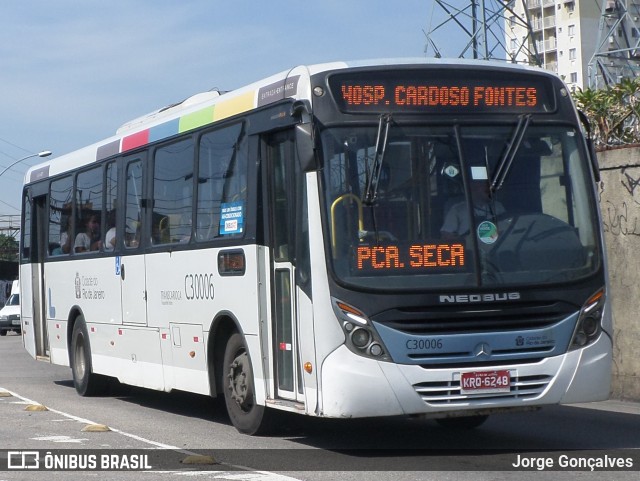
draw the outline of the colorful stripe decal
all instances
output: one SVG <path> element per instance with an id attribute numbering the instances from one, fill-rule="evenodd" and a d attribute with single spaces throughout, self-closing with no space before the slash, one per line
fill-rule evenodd
<path id="1" fill-rule="evenodd" d="M 214 118 L 215 121 L 221 120 L 237 114 L 245 112 L 254 108 L 254 100 L 255 96 L 253 91 L 247 93 L 218 104 L 217 103 Z"/>
<path id="2" fill-rule="evenodd" d="M 145 145 L 149 143 L 149 129 L 148 129 L 122 138 L 122 142 L 121 151 L 124 152 Z"/>
<path id="3" fill-rule="evenodd" d="M 97 152 L 97 160 L 103 159 L 119 153 L 120 151 L 120 139 L 116 140 L 98 147 Z"/>
<path id="4" fill-rule="evenodd" d="M 214 105 L 166 122 L 156 126 L 125 136 L 120 140 L 116 140 L 98 147 L 96 154 L 96 160 L 100 160 L 117 154 L 141 147 L 151 142 L 160 140 L 201 127 L 208 124 L 233 116 L 296 94 L 300 77 L 296 76 L 284 79 L 272 84 L 262 87 L 256 91 L 250 91 L 219 102 Z"/>
<path id="5" fill-rule="evenodd" d="M 208 124 L 214 122 L 214 110 L 218 106 L 212 106 L 184 116 L 179 119 L 179 131 L 176 133 L 182 133 Z"/>
<path id="6" fill-rule="evenodd" d="M 149 130 L 149 142 L 153 142 L 159 140 L 172 136 L 178 133 L 178 128 L 180 119 L 175 119 L 154 127 Z"/>

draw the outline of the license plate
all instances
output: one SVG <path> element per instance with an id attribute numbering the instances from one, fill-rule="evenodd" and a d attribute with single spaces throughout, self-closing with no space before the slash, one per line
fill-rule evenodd
<path id="1" fill-rule="evenodd" d="M 20 325 L 21 323 L 21 321 L 19 320 L 13 320 L 12 323 L 12 325 Z"/>
<path id="2" fill-rule="evenodd" d="M 466 372 L 461 374 L 461 378 L 460 385 L 462 394 L 476 394 L 493 393 L 510 392 L 510 372 L 507 370 L 500 370 L 496 371 L 488 371 Z"/>

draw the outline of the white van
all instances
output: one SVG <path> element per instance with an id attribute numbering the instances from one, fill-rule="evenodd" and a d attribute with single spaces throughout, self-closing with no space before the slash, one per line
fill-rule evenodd
<path id="1" fill-rule="evenodd" d="M 21 333 L 20 301 L 19 285 L 18 281 L 14 281 L 12 287 L 11 295 L 7 300 L 4 306 L 0 311 L 0 336 L 5 336 L 9 331 L 13 331 L 17 333 Z"/>

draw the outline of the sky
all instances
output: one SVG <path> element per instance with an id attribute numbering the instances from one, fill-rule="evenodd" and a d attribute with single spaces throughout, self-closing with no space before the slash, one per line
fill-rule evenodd
<path id="1" fill-rule="evenodd" d="M 111 136 L 125 122 L 200 92 L 212 89 L 231 90 L 298 65 L 343 60 L 397 57 L 424 57 L 428 23 L 433 21 L 433 2 L 422 0 L 323 0 L 286 2 L 261 0 L 1 0 L 0 5 L 0 171 L 24 157 L 46 150 L 53 151 L 51 159 Z M 0 176 L 0 217 L 19 214 L 22 180 L 28 167 L 44 160 L 36 157 L 22 161 Z M 447 48 L 453 39 L 444 38 L 439 48 L 447 57 Z"/>

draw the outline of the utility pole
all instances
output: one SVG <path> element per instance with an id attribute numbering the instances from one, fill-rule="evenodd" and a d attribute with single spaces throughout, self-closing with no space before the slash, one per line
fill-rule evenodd
<path id="1" fill-rule="evenodd" d="M 527 8 L 523 8 L 524 14 L 518 14 L 513 7 L 519 1 L 524 5 L 527 0 L 433 0 L 429 26 L 424 32 L 426 37 L 425 50 L 426 56 L 498 60 L 540 66 L 541 62 L 536 42 L 531 39 L 532 30 Z M 451 38 L 461 38 L 462 42 L 455 45 Z M 519 36 L 512 35 L 512 31 L 517 31 Z"/>
<path id="2" fill-rule="evenodd" d="M 640 76 L 640 0 L 602 0 L 602 6 L 595 52 L 589 64 L 589 87 L 595 89 L 608 87 L 616 84 L 625 78 L 634 78 Z"/>

